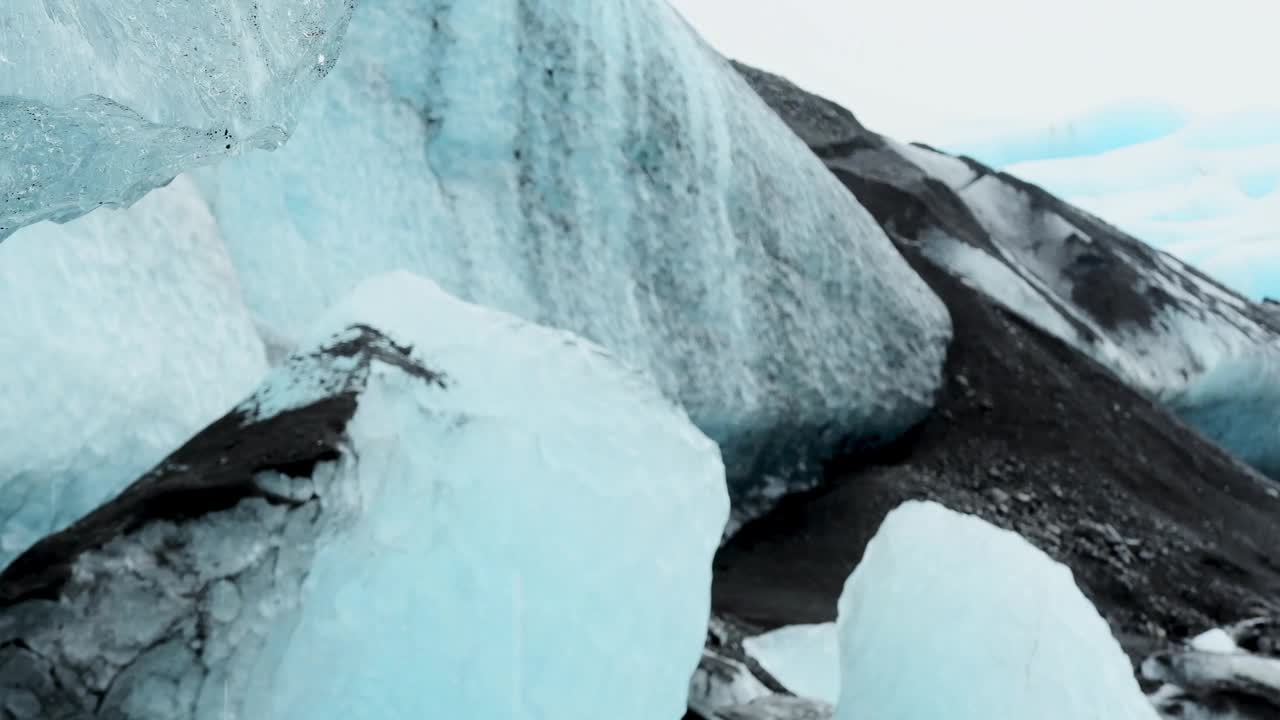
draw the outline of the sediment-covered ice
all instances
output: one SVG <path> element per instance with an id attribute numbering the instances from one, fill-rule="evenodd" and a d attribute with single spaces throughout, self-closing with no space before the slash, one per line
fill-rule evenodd
<path id="1" fill-rule="evenodd" d="M 199 174 L 225 235 L 249 305 L 275 335 L 291 337 L 365 276 L 401 268 L 424 274 L 461 297 L 581 334 L 652 374 L 661 388 L 681 400 L 698 426 L 721 444 L 731 480 L 760 479 L 831 451 L 840 440 L 875 441 L 894 436 L 920 418 L 932 402 L 950 329 L 945 309 L 899 257 L 878 226 L 727 65 L 664 3 L 652 0 L 493 2 L 381 0 L 357 8 L 340 62 L 311 100 L 296 134 L 281 152 L 242 156 Z"/>
<path id="2" fill-rule="evenodd" d="M 450 297 L 429 281 L 399 273 L 370 280 L 305 335 L 325 340 L 274 369 L 260 390 L 113 502 L 0 574 L 0 684 L 40 717 L 64 717 L 89 707 L 137 720 L 232 718 L 298 719 L 461 717 L 489 720 L 527 718 L 648 720 L 681 717 L 709 621 L 711 559 L 729 511 L 719 450 L 649 380 L 594 344 Z M 68 548 L 80 555 L 67 568 Z"/>
<path id="3" fill-rule="evenodd" d="M 334 66 L 355 0 L 236 0 L 116 2 L 112 0 L 7 0 L 0 9 L 0 144 L 0 242 L 21 227 L 46 219 L 65 221 L 102 206 L 127 206 L 185 169 L 256 147 L 275 148 L 289 136 L 301 100 Z"/>
<path id="4" fill-rule="evenodd" d="M 188 178 L 179 178 L 127 210 L 105 210 L 63 225 L 45 223 L 27 228 L 0 245 L 0 352 L 5 364 L 0 383 L 0 567 L 39 538 L 82 515 L 166 456 L 184 439 L 223 412 L 252 389 L 266 369 L 262 344 L 241 298 L 240 289 L 207 206 Z"/>
<path id="5" fill-rule="evenodd" d="M 1131 666 L 1104 621 L 1074 583 L 1071 573 L 1015 534 L 933 503 L 909 502 L 889 514 L 847 584 L 839 602 L 842 684 L 836 719 L 873 718 L 884 720 L 1035 718 L 1042 720 L 1155 720 L 1156 715 L 1135 680 Z"/>

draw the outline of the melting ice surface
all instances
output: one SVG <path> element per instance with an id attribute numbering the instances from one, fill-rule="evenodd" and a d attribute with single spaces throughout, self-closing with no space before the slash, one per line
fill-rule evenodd
<path id="1" fill-rule="evenodd" d="M 728 510 L 719 451 L 647 379 L 588 342 L 454 299 L 426 280 L 398 273 L 368 281 L 321 322 L 314 338 L 357 322 L 375 326 L 411 348 L 415 360 L 445 376 L 445 387 L 433 386 L 390 366 L 376 365 L 348 430 L 351 449 L 324 504 L 337 529 L 319 544 L 295 625 L 274 631 L 248 694 L 243 717 L 300 720 L 351 718 L 463 717 L 484 720 L 551 718 L 566 720 L 678 718 L 682 715 L 690 676 L 700 656 L 709 610 L 710 565 Z"/>
<path id="2" fill-rule="evenodd" d="M 208 206 L 188 178 L 180 178 L 127 209 L 99 211 L 64 225 L 45 223 L 27 228 L 0 245 L 0 355 L 5 364 L 0 386 L 0 568 L 35 541 L 77 519 L 154 465 L 197 430 L 223 413 L 257 384 L 266 367 L 262 344 L 240 296 L 240 289 Z"/>
<path id="3" fill-rule="evenodd" d="M 991 720 L 995 718 L 1035 718 L 1039 720 L 1156 720 L 1155 711 L 1141 692 L 1128 661 L 1105 622 L 1076 586 L 1070 571 L 1015 534 L 933 503 L 909 502 L 890 513 L 866 549 L 865 556 L 847 582 L 839 603 L 842 685 L 836 719 L 875 718 L 879 720 Z"/>
<path id="4" fill-rule="evenodd" d="M 334 65 L 355 0 L 229 0 L 121 2 L 117 0 L 6 0 L 0 7 L 0 151 L 0 242 L 19 228 L 44 219 L 66 221 L 98 207 L 128 205 L 184 170 L 251 147 L 275 148 L 290 134 L 301 100 Z"/>
<path id="5" fill-rule="evenodd" d="M 702 43 L 669 6 L 654 0 L 497 0 L 465 3 L 439 0 L 371 0 L 356 10 L 339 65 L 310 101 L 296 135 L 277 153 L 247 155 L 200 173 L 251 307 L 274 333 L 288 338 L 368 275 L 404 268 L 430 277 L 458 296 L 583 335 L 651 374 L 723 448 L 730 478 L 760 477 L 832 448 L 847 435 L 861 441 L 889 439 L 919 419 L 931 405 L 951 327 L 945 309 L 896 252 L 877 224 L 720 57 Z"/>

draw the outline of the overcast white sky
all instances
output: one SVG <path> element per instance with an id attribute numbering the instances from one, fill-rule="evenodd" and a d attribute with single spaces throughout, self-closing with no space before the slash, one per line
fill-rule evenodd
<path id="1" fill-rule="evenodd" d="M 990 130 L 1053 123 L 1118 101 L 1154 100 L 1198 113 L 1217 114 L 1263 103 L 1280 105 L 1280 0 L 894 0 L 671 0 L 720 52 L 787 76 L 803 86 L 844 103 L 873 129 L 904 139 L 944 144 L 990 134 Z"/>
<path id="2" fill-rule="evenodd" d="M 869 128 L 900 139 L 922 141 L 999 165 L 1015 163 L 1010 169 L 1201 267 L 1247 295 L 1280 295 L 1280 0 L 787 0 L 670 0 L 721 53 L 780 74 L 851 109 Z"/>

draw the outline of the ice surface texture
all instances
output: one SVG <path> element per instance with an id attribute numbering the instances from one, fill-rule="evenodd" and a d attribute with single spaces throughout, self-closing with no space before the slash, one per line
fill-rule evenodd
<path id="1" fill-rule="evenodd" d="M 0 245 L 0 357 L 5 360 L 0 387 L 0 569 L 34 541 L 82 515 L 162 459 L 182 441 L 249 393 L 267 368 L 262 345 L 242 301 L 239 286 L 208 208 L 188 179 L 181 178 L 126 210 L 101 211 L 65 225 L 45 223 L 27 229 Z"/>
<path id="2" fill-rule="evenodd" d="M 836 719 L 873 718 L 880 720 L 990 720 L 994 718 L 1036 718 L 1040 720 L 1155 720 L 1156 713 L 1140 691 L 1128 661 L 1104 621 L 1074 583 L 1069 569 L 1056 563 L 1017 535 L 933 503 L 909 502 L 889 514 L 846 585 L 839 604 L 842 684 Z"/>
<path id="3" fill-rule="evenodd" d="M 342 60 L 310 101 L 295 137 L 277 153 L 246 155 L 200 173 L 251 307 L 273 332 L 288 338 L 365 276 L 402 268 L 430 277 L 458 296 L 583 335 L 649 373 L 722 448 L 731 481 L 762 476 L 832 449 L 838 439 L 871 440 L 894 436 L 928 411 L 950 333 L 946 310 L 905 264 L 873 220 L 735 74 L 665 3 L 648 0 L 496 0 L 475 4 L 438 0 L 371 0 L 358 8 L 346 38 Z"/>
<path id="4" fill-rule="evenodd" d="M 287 138 L 302 99 L 333 67 L 355 0 L 147 0 L 141 3 L 112 0 L 7 0 L 0 9 L 0 163 L 0 242 L 19 228 L 44 219 L 65 221 L 101 206 L 127 206 L 187 168 L 255 147 L 274 148 Z"/>
<path id="5" fill-rule="evenodd" d="M 425 279 L 398 273 L 369 281 L 307 335 L 317 339 L 356 322 L 386 329 L 387 338 L 358 325 L 272 371 L 261 390 L 128 492 L 147 494 L 161 481 L 192 491 L 202 482 L 246 496 L 231 508 L 192 520 L 157 518 L 84 554 L 62 581 L 58 606 L 34 598 L 0 610 L 0 660 L 8 693 L 49 716 L 101 692 L 129 720 L 241 718 L 301 719 L 462 717 L 489 720 L 528 718 L 648 720 L 681 716 L 708 622 L 711 560 L 728 513 L 722 466 L 716 446 L 646 379 L 591 343 L 451 298 Z M 0 585 L 0 602 L 14 587 L 48 591 L 48 582 L 25 585 L 11 572 Z M 37 581 L 58 564 L 36 559 L 28 565 Z M 93 519 L 70 530 L 71 537 L 93 536 Z M 275 462 L 282 472 L 251 473 Z"/>
<path id="6" fill-rule="evenodd" d="M 834 623 L 787 626 L 743 641 L 743 649 L 787 689 L 798 696 L 819 700 L 828 704 L 835 704 L 838 699 L 840 686 L 838 633 Z"/>

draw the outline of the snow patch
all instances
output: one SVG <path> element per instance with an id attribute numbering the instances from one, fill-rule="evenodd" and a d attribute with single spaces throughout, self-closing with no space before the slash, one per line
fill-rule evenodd
<path id="1" fill-rule="evenodd" d="M 323 339 L 320 349 L 296 356 L 270 376 L 261 392 L 197 438 L 117 501 L 126 503 L 169 481 L 193 491 L 206 482 L 248 494 L 230 509 L 190 519 L 152 519 L 104 544 L 79 556 L 55 603 L 2 589 L 19 604 L 0 609 L 0 667 L 39 717 L 76 716 L 101 709 L 137 720 L 223 717 L 324 720 L 357 716 L 517 718 L 679 717 L 709 621 L 711 561 L 729 510 L 717 447 L 650 383 L 590 342 L 451 298 L 430 281 L 400 273 L 369 280 L 308 334 Z M 312 467 L 257 473 L 252 490 L 227 474 L 279 461 L 300 449 L 323 457 Z M 206 463 L 221 470 L 190 477 L 190 463 Z M 352 322 L 387 328 L 382 335 Z"/>

